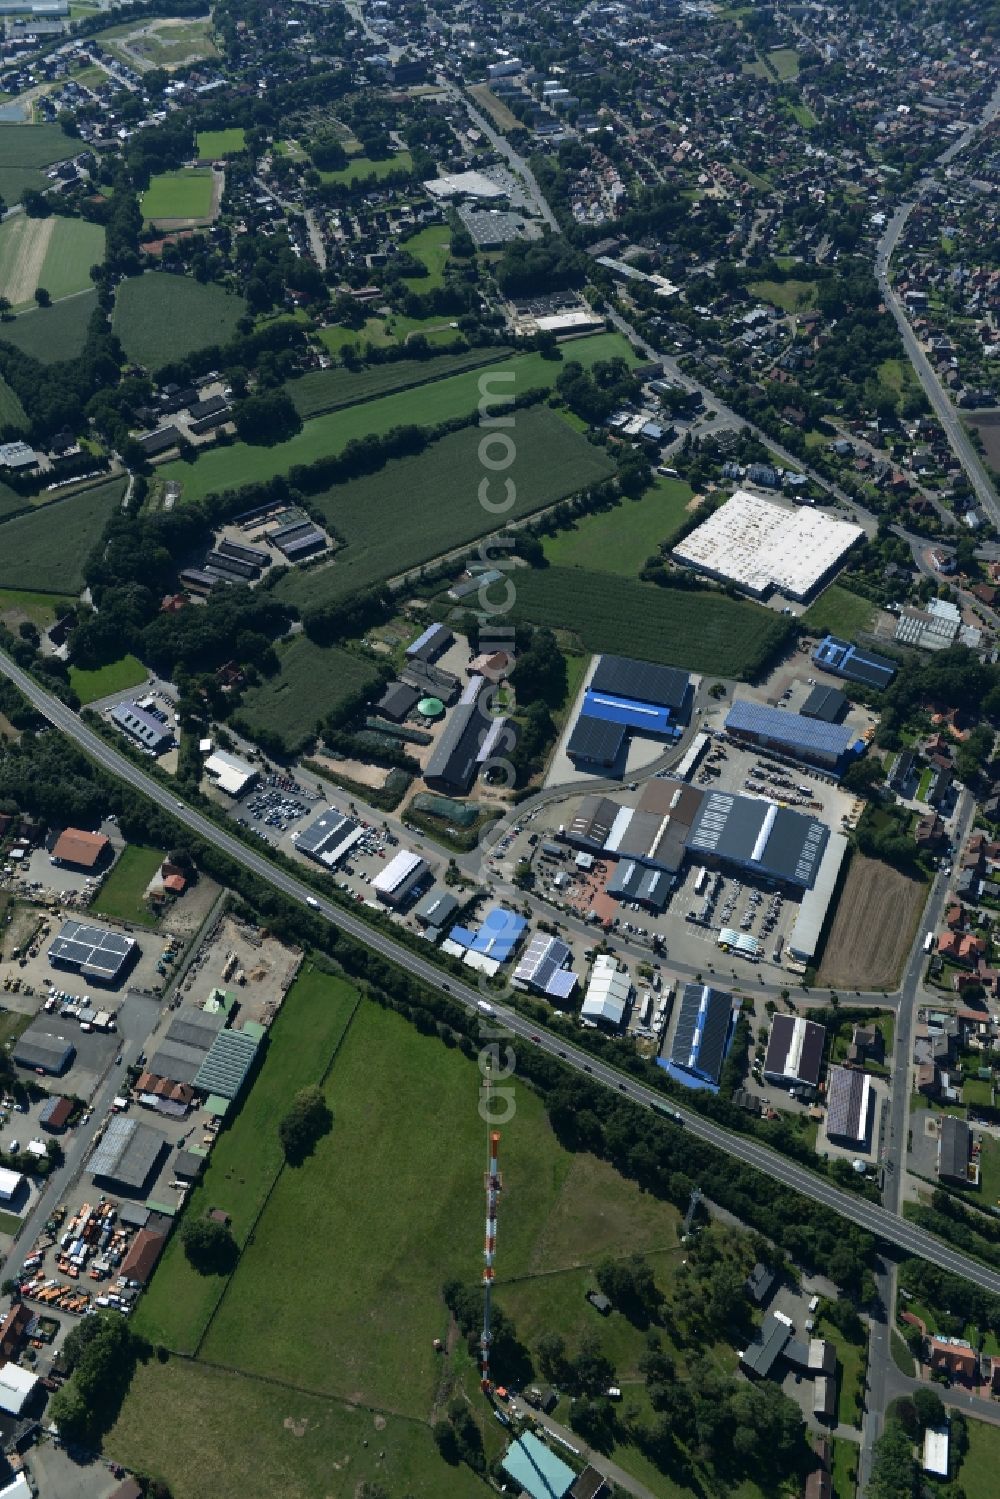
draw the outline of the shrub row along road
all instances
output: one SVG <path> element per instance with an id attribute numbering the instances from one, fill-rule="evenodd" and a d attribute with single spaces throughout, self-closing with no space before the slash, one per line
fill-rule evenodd
<path id="1" fill-rule="evenodd" d="M 671 1102 L 668 1112 L 694 1136 L 724 1151 L 775 1180 L 806 1195 L 906 1253 L 917 1255 L 995 1294 L 1000 1294 L 1000 1274 L 942 1243 L 932 1235 L 871 1202 L 847 1192 L 753 1140 L 737 1136 L 687 1110 L 676 1110 Z M 40 687 L 6 655 L 0 651 L 0 670 L 53 726 L 71 738 L 106 771 L 140 791 L 200 837 L 296 902 L 312 905 L 317 899 L 306 885 L 184 803 L 91 731 L 75 712 Z M 544 1050 L 600 1083 L 621 1092 L 633 1102 L 661 1112 L 667 1107 L 663 1095 L 498 1004 L 488 1025 Z M 476 1013 L 481 994 L 461 981 L 443 974 L 436 966 L 344 909 L 320 898 L 316 909 L 329 923 Z"/>

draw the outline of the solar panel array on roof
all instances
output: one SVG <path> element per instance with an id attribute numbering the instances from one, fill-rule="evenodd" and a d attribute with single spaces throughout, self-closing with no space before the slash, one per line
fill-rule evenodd
<path id="1" fill-rule="evenodd" d="M 690 675 L 679 669 L 613 655 L 602 655 L 590 684 L 591 691 L 624 697 L 670 709 L 674 713 L 679 712 L 685 704 L 690 688 Z"/>
<path id="2" fill-rule="evenodd" d="M 685 844 L 689 852 L 713 855 L 720 859 L 807 888 L 812 885 L 829 837 L 829 829 L 816 819 L 763 799 L 746 797 L 726 792 L 712 791 L 705 796 Z"/>
<path id="3" fill-rule="evenodd" d="M 65 922 L 49 948 L 48 959 L 53 966 L 75 971 L 97 983 L 114 984 L 137 954 L 138 948 L 135 940 L 122 934 L 71 920 Z"/>
<path id="4" fill-rule="evenodd" d="M 232 1100 L 237 1097 L 253 1064 L 260 1040 L 244 1031 L 222 1030 L 216 1035 L 206 1056 L 193 1080 L 193 1086 L 207 1093 L 213 1093 Z"/>
<path id="5" fill-rule="evenodd" d="M 842 1139 L 855 1143 L 864 1143 L 867 1133 L 870 1091 L 870 1077 L 862 1071 L 836 1066 L 830 1068 L 827 1087 L 827 1132 L 830 1137 Z"/>
<path id="6" fill-rule="evenodd" d="M 790 753 L 834 763 L 847 753 L 854 737 L 853 731 L 846 727 L 805 718 L 798 714 L 740 698 L 733 703 L 725 722 L 726 731 L 735 735 L 745 735 L 786 748 Z"/>
<path id="7" fill-rule="evenodd" d="M 674 1065 L 715 1083 L 719 1080 L 732 1018 L 732 997 L 726 993 L 692 981 L 684 987 L 671 1053 L 671 1060 Z"/>
<path id="8" fill-rule="evenodd" d="M 623 724 L 582 714 L 578 716 L 565 750 L 570 759 L 610 767 L 615 763 L 622 749 L 626 736 L 626 729 Z"/>
<path id="9" fill-rule="evenodd" d="M 532 939 L 516 967 L 514 974 L 515 978 L 544 992 L 555 992 L 549 986 L 559 971 L 563 969 L 570 957 L 570 948 L 559 939 L 538 932 Z M 574 984 L 576 975 L 569 975 Z"/>
<path id="10" fill-rule="evenodd" d="M 824 670 L 851 680 L 882 690 L 890 684 L 897 670 L 897 664 L 889 659 L 829 635 L 814 650 L 812 660 Z"/>

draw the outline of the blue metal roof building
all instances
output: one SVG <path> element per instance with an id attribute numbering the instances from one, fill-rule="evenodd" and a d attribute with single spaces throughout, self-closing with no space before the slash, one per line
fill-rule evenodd
<path id="1" fill-rule="evenodd" d="M 582 712 L 582 716 L 624 726 L 646 733 L 658 735 L 667 735 L 671 733 L 671 712 L 669 708 L 606 693 L 599 693 L 591 689 L 586 692 Z"/>
<path id="2" fill-rule="evenodd" d="M 830 770 L 840 770 L 851 752 L 856 733 L 847 727 L 804 717 L 796 713 L 746 700 L 736 700 L 725 721 L 725 731 L 733 736 Z"/>
<path id="3" fill-rule="evenodd" d="M 488 910 L 477 931 L 461 926 L 454 926 L 449 933 L 449 938 L 467 950 L 488 956 L 501 963 L 509 960 L 524 934 L 528 923 L 524 917 L 503 907 L 496 907 Z"/>
<path id="4" fill-rule="evenodd" d="M 813 650 L 812 659 L 821 669 L 849 680 L 881 690 L 889 685 L 896 673 L 897 667 L 893 661 L 832 636 L 826 636 Z"/>
<path id="5" fill-rule="evenodd" d="M 661 1062 L 668 1072 L 686 1086 L 707 1087 L 716 1092 L 724 1061 L 734 1029 L 734 1002 L 731 994 L 692 981 L 684 986 L 669 1062 Z"/>
<path id="6" fill-rule="evenodd" d="M 576 1478 L 574 1471 L 558 1457 L 533 1433 L 526 1432 L 512 1444 L 502 1462 L 504 1470 L 530 1499 L 565 1499 Z"/>

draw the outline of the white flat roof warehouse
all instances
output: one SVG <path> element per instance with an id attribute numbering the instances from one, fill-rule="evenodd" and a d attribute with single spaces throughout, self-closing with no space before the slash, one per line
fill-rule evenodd
<path id="1" fill-rule="evenodd" d="M 762 597 L 774 589 L 790 597 L 802 600 L 839 565 L 848 550 L 864 535 L 861 526 L 837 520 L 806 506 L 792 508 L 741 489 L 673 549 L 675 559 Z"/>

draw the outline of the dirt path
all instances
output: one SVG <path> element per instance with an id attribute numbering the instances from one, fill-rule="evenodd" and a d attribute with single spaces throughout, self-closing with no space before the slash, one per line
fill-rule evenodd
<path id="1" fill-rule="evenodd" d="M 9 220 L 3 239 L 3 253 L 0 262 L 0 295 L 6 296 L 14 307 L 32 300 L 39 281 L 47 250 L 57 221 L 54 217 L 35 220 L 22 214 Z"/>

